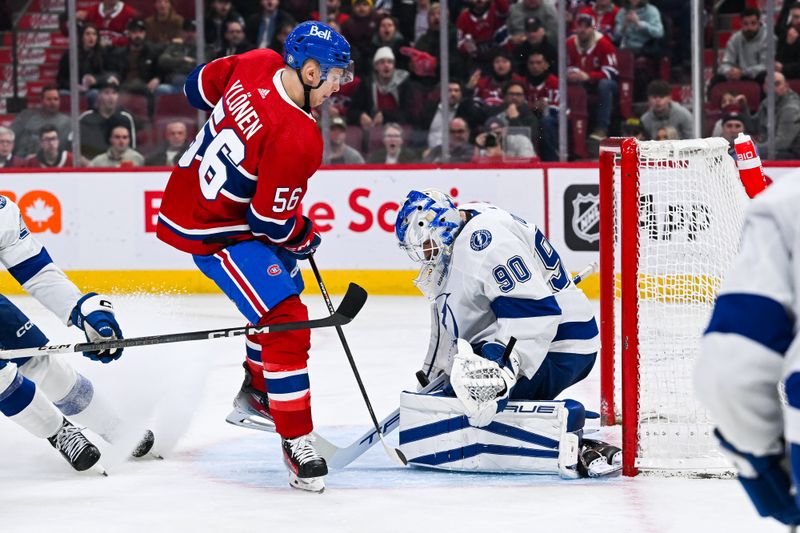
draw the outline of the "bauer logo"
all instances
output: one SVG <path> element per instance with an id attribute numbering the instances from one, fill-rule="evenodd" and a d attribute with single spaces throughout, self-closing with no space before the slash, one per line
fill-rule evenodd
<path id="1" fill-rule="evenodd" d="M 564 206 L 565 242 L 570 249 L 576 251 L 599 251 L 599 190 L 598 185 L 590 184 L 581 185 L 572 185 L 566 188 L 564 195 Z"/>
<path id="2" fill-rule="evenodd" d="M 268 267 L 267 271 L 270 276 L 276 276 L 280 275 L 282 271 L 279 265 L 277 264 L 273 264 Z"/>
<path id="3" fill-rule="evenodd" d="M 316 36 L 322 38 L 326 40 L 331 40 L 331 30 L 327 29 L 322 31 L 318 26 L 314 25 L 311 27 L 309 35 L 312 36 Z"/>
<path id="4" fill-rule="evenodd" d="M 492 237 L 491 233 L 487 230 L 482 230 L 474 231 L 471 236 L 470 241 L 470 245 L 473 250 L 478 251 L 484 250 L 492 241 Z"/>

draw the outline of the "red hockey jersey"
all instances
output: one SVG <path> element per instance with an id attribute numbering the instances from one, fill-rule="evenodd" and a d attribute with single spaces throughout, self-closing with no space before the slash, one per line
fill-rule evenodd
<path id="1" fill-rule="evenodd" d="M 213 110 L 211 116 L 173 170 L 162 199 L 157 228 L 158 238 L 178 249 L 194 254 L 212 254 L 233 242 L 256 238 L 277 245 L 290 241 L 301 232 L 303 224 L 298 208 L 306 192 L 308 180 L 321 164 L 323 145 L 321 135 L 314 119 L 289 98 L 280 80 L 285 65 L 280 55 L 270 49 L 260 49 L 238 55 L 224 57 L 198 67 L 186 80 L 185 91 L 190 103 L 200 109 Z"/>
<path id="2" fill-rule="evenodd" d="M 557 111 L 559 106 L 559 82 L 558 77 L 553 74 L 549 74 L 543 81 L 535 85 L 530 79 L 526 79 L 525 81 L 529 106 L 534 110 L 541 99 L 546 98 L 548 102 L 548 107 Z"/>
<path id="3" fill-rule="evenodd" d="M 566 44 L 568 61 L 568 67 L 577 68 L 589 74 L 592 81 L 596 82 L 605 78 L 615 80 L 618 75 L 616 49 L 612 42 L 600 32 L 596 31 L 592 44 L 585 49 L 581 48 L 576 34 L 569 37 Z"/>

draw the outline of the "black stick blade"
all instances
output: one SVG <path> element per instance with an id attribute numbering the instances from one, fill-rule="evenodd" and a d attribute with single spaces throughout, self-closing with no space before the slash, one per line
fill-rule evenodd
<path id="1" fill-rule="evenodd" d="M 368 294 L 366 290 L 360 286 L 351 282 L 348 287 L 347 291 L 337 309 L 336 312 L 350 319 L 354 318 L 362 308 L 367 300 Z"/>

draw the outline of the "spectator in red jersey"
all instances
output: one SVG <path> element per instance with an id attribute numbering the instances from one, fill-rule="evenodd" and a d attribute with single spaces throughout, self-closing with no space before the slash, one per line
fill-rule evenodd
<path id="1" fill-rule="evenodd" d="M 354 63 L 356 74 L 363 77 L 370 75 L 369 62 L 372 52 L 372 45 L 371 41 L 377 26 L 373 10 L 373 0 L 354 0 L 351 15 L 341 26 L 343 36 L 347 39 L 351 46 L 351 56 Z"/>
<path id="2" fill-rule="evenodd" d="M 596 28 L 608 38 L 613 39 L 616 17 L 620 8 L 610 0 L 595 0 L 594 5 L 581 8 L 578 13 L 583 13 L 591 15 L 596 22 Z"/>
<path id="3" fill-rule="evenodd" d="M 580 14 L 576 17 L 575 34 L 567 40 L 567 50 L 568 66 L 567 73 L 568 81 L 572 83 L 580 83 L 592 94 L 597 95 L 597 108 L 595 116 L 595 129 L 591 135 L 591 139 L 602 140 L 608 136 L 615 97 L 617 93 L 617 62 L 616 49 L 610 40 L 594 28 L 595 21 L 591 15 Z"/>
<path id="4" fill-rule="evenodd" d="M 558 77 L 551 73 L 547 59 L 541 52 L 535 52 L 528 57 L 526 83 L 529 106 L 538 117 L 538 129 L 534 138 L 542 161 L 558 161 L 558 134 L 559 82 Z"/>
<path id="5" fill-rule="evenodd" d="M 326 0 L 328 23 L 335 22 L 340 28 L 349 17 L 347 13 L 342 12 L 341 5 L 341 0 Z M 311 12 L 311 20 L 319 21 L 320 12 L 316 10 Z"/>
<path id="6" fill-rule="evenodd" d="M 25 162 L 23 158 L 13 155 L 15 140 L 15 134 L 9 127 L 0 126 L 0 168 L 12 168 L 25 166 Z"/>
<path id="7" fill-rule="evenodd" d="M 87 91 L 94 87 L 105 73 L 105 55 L 101 46 L 97 27 L 92 23 L 85 23 L 81 28 L 79 34 L 78 61 L 78 79 L 80 91 Z M 65 50 L 60 60 L 57 77 L 57 87 L 67 95 L 70 91 L 69 68 L 69 50 Z"/>
<path id="8" fill-rule="evenodd" d="M 254 47 L 250 42 L 246 40 L 244 26 L 239 21 L 231 20 L 225 23 L 224 38 L 224 42 L 223 47 L 216 52 L 215 59 L 231 55 L 237 55 L 254 49 Z"/>
<path id="9" fill-rule="evenodd" d="M 512 72 L 512 65 L 509 52 L 504 49 L 497 49 L 492 60 L 492 69 L 490 74 L 481 77 L 476 80 L 474 75 L 469 81 L 467 85 L 468 89 L 474 89 L 474 97 L 488 107 L 495 107 L 503 104 L 503 87 L 511 80 L 522 82 L 524 78 Z"/>
<path id="10" fill-rule="evenodd" d="M 66 150 L 60 149 L 60 144 L 58 130 L 53 126 L 44 126 L 40 132 L 40 148 L 37 153 L 29 156 L 25 162 L 25 166 L 29 168 L 60 168 L 73 166 L 73 161 L 72 154 Z"/>
<path id="11" fill-rule="evenodd" d="M 244 27 L 245 22 L 243 17 L 233 8 L 230 0 L 210 0 L 208 9 L 205 20 L 205 40 L 212 50 L 220 50 L 224 45 L 225 30 L 227 22 L 232 21 L 238 21 Z"/>
<path id="12" fill-rule="evenodd" d="M 544 27 L 539 19 L 535 17 L 530 17 L 525 22 L 525 40 L 520 44 L 515 47 L 512 57 L 515 64 L 515 69 L 519 74 L 524 75 L 527 71 L 527 61 L 531 54 L 536 52 L 541 53 L 547 58 L 548 63 L 551 67 L 553 73 L 557 72 L 558 53 L 556 47 L 551 43 L 557 40 L 549 40 L 545 32 Z"/>
<path id="13" fill-rule="evenodd" d="M 125 92 L 151 97 L 161 81 L 158 75 L 158 60 L 163 50 L 163 46 L 150 42 L 147 38 L 145 22 L 139 19 L 132 19 L 128 26 L 128 46 L 115 47 L 108 52 L 106 68 L 115 75 L 120 82 L 120 89 Z"/>
<path id="14" fill-rule="evenodd" d="M 388 15 L 383 15 L 377 18 L 377 30 L 372 39 L 372 49 L 376 50 L 385 46 L 391 48 L 395 57 L 397 67 L 408 71 L 408 57 L 400 53 L 400 48 L 406 45 L 406 38 L 399 32 L 396 19 Z"/>
<path id="15" fill-rule="evenodd" d="M 172 42 L 176 38 L 180 38 L 185 18 L 176 12 L 171 0 L 154 0 L 154 14 L 145 19 L 145 28 L 147 35 L 148 41 L 158 44 L 166 45 Z"/>
<path id="16" fill-rule="evenodd" d="M 558 36 L 558 31 L 557 14 L 555 8 L 544 0 L 521 0 L 510 7 L 507 24 L 509 34 L 514 44 L 521 44 L 526 38 L 524 24 L 527 19 L 533 17 L 537 18 L 542 24 L 545 30 L 546 35 L 551 39 L 551 42 L 557 42 Z"/>
<path id="17" fill-rule="evenodd" d="M 410 87 L 408 81 L 409 75 L 407 71 L 395 68 L 395 57 L 390 47 L 384 47 L 377 50 L 373 59 L 374 74 L 371 79 L 363 80 L 353 98 L 349 112 L 348 121 L 352 124 L 360 124 L 362 128 L 369 128 L 389 122 L 408 123 L 408 118 L 410 111 Z"/>
<path id="18" fill-rule="evenodd" d="M 474 64 L 481 65 L 490 61 L 496 48 L 506 46 L 508 42 L 508 33 L 504 23 L 509 9 L 507 0 L 469 0 L 467 9 L 461 12 L 456 21 L 458 45 L 458 51 L 466 58 L 470 59 Z"/>
<path id="19" fill-rule="evenodd" d="M 248 18 L 245 25 L 245 30 L 246 40 L 251 43 L 257 48 L 268 48 L 272 44 L 275 37 L 283 26 L 287 24 L 294 28 L 295 22 L 291 15 L 280 9 L 278 0 L 260 0 L 261 11 Z"/>
<path id="20" fill-rule="evenodd" d="M 116 46 L 126 44 L 127 38 L 125 33 L 130 21 L 138 16 L 137 11 L 133 8 L 120 0 L 101 0 L 97 5 L 92 7 L 84 13 L 80 12 L 77 13 L 78 18 L 96 26 L 100 33 L 100 44 L 103 46 Z"/>

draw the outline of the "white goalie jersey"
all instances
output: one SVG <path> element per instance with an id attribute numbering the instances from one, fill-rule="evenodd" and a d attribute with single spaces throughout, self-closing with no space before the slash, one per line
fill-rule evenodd
<path id="1" fill-rule="evenodd" d="M 783 453 L 783 437 L 793 448 L 793 456 L 800 441 L 800 350 L 796 335 L 800 304 L 797 291 L 800 286 L 800 219 L 796 211 L 800 201 L 800 181 L 788 177 L 774 184 L 751 203 L 745 220 L 739 253 L 724 281 L 703 341 L 695 375 L 695 388 L 699 398 L 708 408 L 721 435 L 738 451 L 759 456 Z M 786 406 L 781 398 L 781 382 L 785 387 Z M 794 471 L 796 481 L 800 472 Z"/>
<path id="2" fill-rule="evenodd" d="M 61 319 L 63 323 L 68 324 L 71 312 L 82 293 L 66 276 L 60 268 L 55 265 L 43 245 L 31 235 L 23 220 L 18 205 L 4 196 L 0 195 L 0 261 L 27 292 L 33 296 Z"/>
<path id="3" fill-rule="evenodd" d="M 434 272 L 425 291 L 433 301 L 431 340 L 423 369 L 431 379 L 444 372 L 449 375 L 457 349 L 457 339 L 465 339 L 478 354 L 483 343 L 496 341 L 505 344 L 512 336 L 517 339 L 515 350 L 520 359 L 520 375 L 532 378 L 549 352 L 592 356 L 599 349 L 599 337 L 592 307 L 585 295 L 573 283 L 557 252 L 537 227 L 497 207 L 482 203 L 459 205 L 459 211 L 467 214 L 467 220 L 454 242 L 451 256 L 444 269 Z"/>

